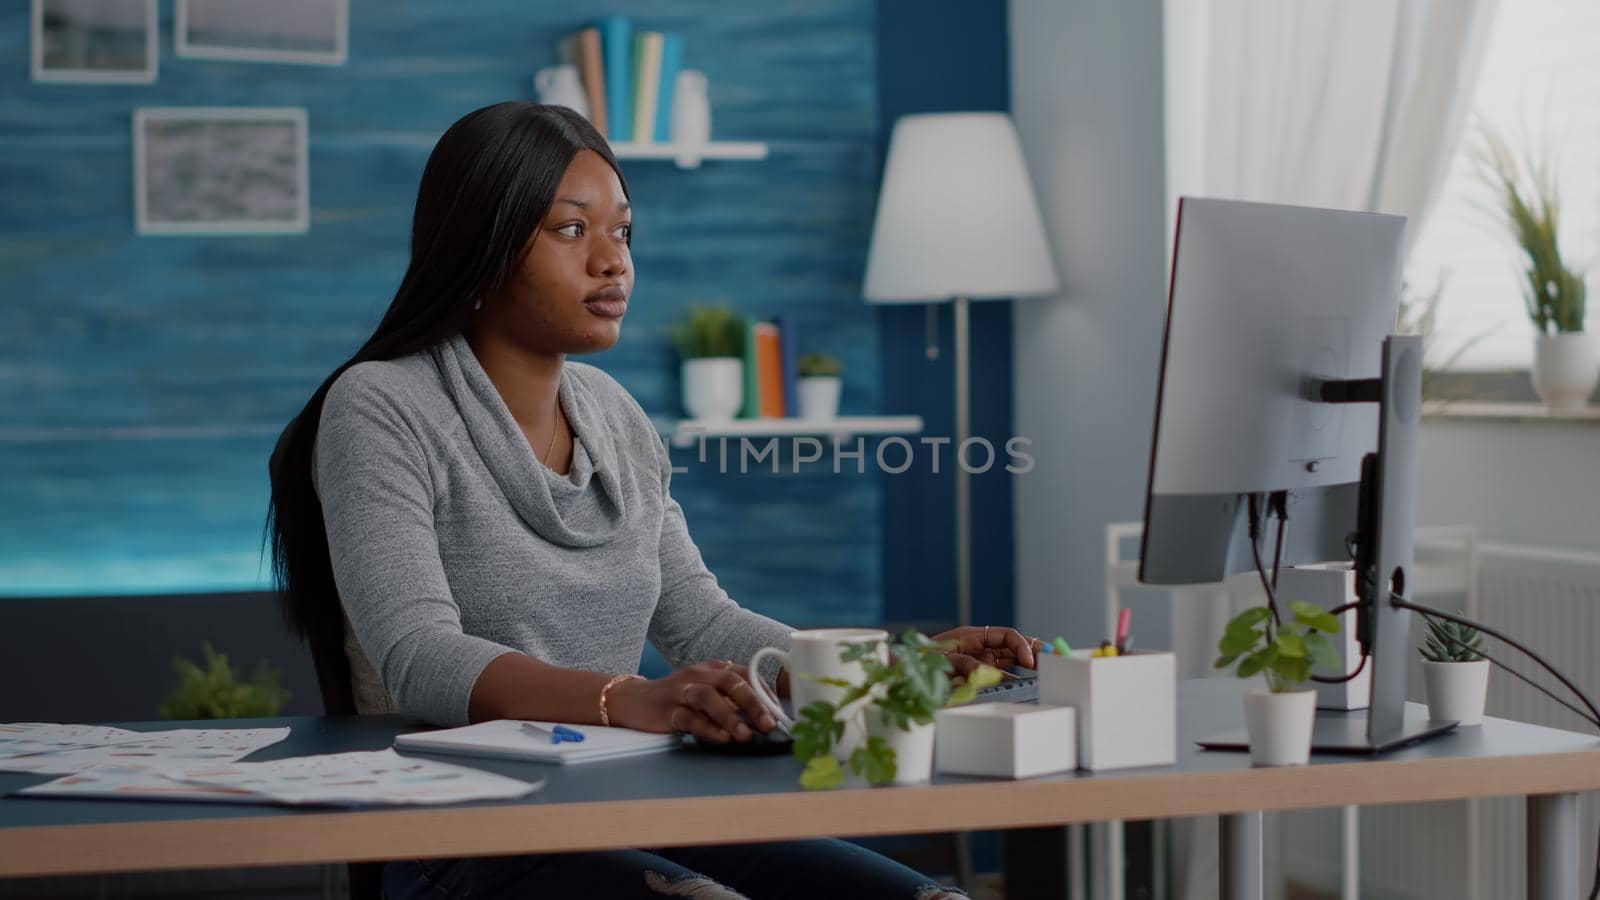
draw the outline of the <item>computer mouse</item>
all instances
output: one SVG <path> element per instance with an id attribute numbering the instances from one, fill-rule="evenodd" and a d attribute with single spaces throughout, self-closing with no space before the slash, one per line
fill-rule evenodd
<path id="1" fill-rule="evenodd" d="M 703 743 L 691 736 L 685 745 L 705 752 L 729 755 L 780 755 L 790 753 L 793 743 L 792 737 L 778 728 L 766 733 L 752 729 L 753 734 L 750 740 L 741 742 L 734 740 L 721 744 Z"/>

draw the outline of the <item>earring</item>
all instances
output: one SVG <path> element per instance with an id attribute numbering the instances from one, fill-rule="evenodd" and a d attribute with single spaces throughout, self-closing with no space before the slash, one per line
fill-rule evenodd
<path id="1" fill-rule="evenodd" d="M 481 298 L 475 302 L 474 306 L 474 310 L 481 310 L 482 306 L 482 302 Z"/>

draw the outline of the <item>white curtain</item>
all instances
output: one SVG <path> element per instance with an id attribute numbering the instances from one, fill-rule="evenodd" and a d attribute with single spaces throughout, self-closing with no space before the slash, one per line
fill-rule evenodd
<path id="1" fill-rule="evenodd" d="M 1177 196 L 1185 194 L 1385 212 L 1407 216 L 1410 247 L 1439 191 L 1468 114 L 1497 0 L 1166 0 L 1168 216 L 1175 214 Z"/>
<path id="2" fill-rule="evenodd" d="M 1498 0 L 1164 0 L 1168 245 L 1169 263 L 1178 196 L 1192 195 L 1392 213 L 1407 216 L 1407 247 L 1412 247 L 1439 192 L 1467 118 Z M 1174 828 L 1175 871 L 1183 874 L 1176 895 L 1195 900 L 1217 896 L 1215 825 L 1196 822 Z M 1172 635 L 1180 659 L 1205 660 L 1228 612 L 1208 603 L 1173 604 Z M 1271 861 L 1279 854 L 1268 852 L 1268 898 L 1281 888 Z M 1339 827 L 1334 813 L 1332 844 L 1320 850 L 1336 859 Z M 1268 824 L 1269 850 L 1278 836 Z"/>

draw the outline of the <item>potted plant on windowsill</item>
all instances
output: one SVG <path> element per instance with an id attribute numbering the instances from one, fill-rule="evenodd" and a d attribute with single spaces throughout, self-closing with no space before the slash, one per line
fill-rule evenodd
<path id="1" fill-rule="evenodd" d="M 1247 608 L 1229 623 L 1217 647 L 1221 654 L 1214 665 L 1221 670 L 1237 663 L 1236 674 L 1243 679 L 1263 674 L 1268 690 L 1255 690 L 1245 696 L 1246 719 L 1252 763 L 1263 766 L 1298 765 L 1308 763 L 1317 693 L 1307 686 L 1314 666 L 1336 671 L 1340 666 L 1339 654 L 1325 636 L 1339 632 L 1339 619 L 1312 603 L 1290 602 L 1289 607 L 1294 619 L 1287 625 L 1281 623 L 1273 608 L 1266 606 Z"/>
<path id="2" fill-rule="evenodd" d="M 821 699 L 799 710 L 792 732 L 794 757 L 806 765 L 799 782 L 807 789 L 830 789 L 843 783 L 847 768 L 873 785 L 928 782 L 932 771 L 935 715 L 939 709 L 971 702 L 980 688 L 997 683 L 1002 677 L 998 669 L 981 665 L 959 686 L 951 686 L 951 664 L 945 654 L 954 644 L 936 642 L 910 628 L 889 649 L 889 662 L 878 659 L 875 642 L 851 645 L 841 652 L 842 662 L 859 662 L 865 675 L 859 685 L 836 679 L 819 679 L 824 683 L 847 689 L 837 705 Z M 861 730 L 864 736 L 841 764 L 834 751 L 849 730 Z"/>
<path id="3" fill-rule="evenodd" d="M 691 307 L 686 318 L 673 326 L 673 340 L 681 360 L 681 399 L 686 412 L 691 418 L 706 420 L 727 420 L 732 418 L 742 406 L 744 385 L 743 373 L 744 319 L 726 307 Z"/>
<path id="4" fill-rule="evenodd" d="M 1445 620 L 1427 619 L 1428 632 L 1424 644 L 1419 650 L 1424 658 L 1424 676 L 1431 718 L 1442 720 L 1456 720 L 1460 726 L 1481 726 L 1484 714 L 1490 661 L 1482 655 L 1483 643 L 1481 632 L 1471 626 Z"/>
<path id="5" fill-rule="evenodd" d="M 800 418 L 812 420 L 837 418 L 842 382 L 841 378 L 842 366 L 837 359 L 826 354 L 813 352 L 802 355 L 798 362 L 798 401 Z"/>
<path id="6" fill-rule="evenodd" d="M 1521 285 L 1527 312 L 1537 332 L 1532 379 L 1536 393 L 1549 406 L 1556 409 L 1584 408 L 1600 377 L 1600 341 L 1585 330 L 1586 286 L 1583 275 L 1569 267 L 1563 259 L 1560 238 L 1560 203 L 1556 178 L 1549 160 L 1518 156 L 1496 132 L 1485 127 L 1476 156 L 1479 177 L 1492 189 L 1505 225 L 1525 257 Z"/>

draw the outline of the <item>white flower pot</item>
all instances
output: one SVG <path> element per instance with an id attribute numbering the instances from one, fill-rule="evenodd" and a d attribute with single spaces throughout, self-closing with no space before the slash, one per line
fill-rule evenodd
<path id="1" fill-rule="evenodd" d="M 1483 720 L 1490 663 L 1486 658 L 1468 662 L 1445 662 L 1423 661 L 1424 677 L 1431 718 L 1441 720 L 1456 720 L 1460 726 L 1480 726 Z"/>
<path id="2" fill-rule="evenodd" d="M 1535 391 L 1548 407 L 1558 409 L 1580 409 L 1586 406 L 1600 378 L 1600 334 L 1581 332 L 1564 332 L 1552 335 L 1542 333 L 1536 336 L 1535 358 L 1532 376 Z"/>
<path id="3" fill-rule="evenodd" d="M 1308 762 L 1315 711 L 1316 692 L 1310 688 L 1282 693 L 1274 693 L 1264 690 L 1253 691 L 1245 696 L 1246 718 L 1252 764 L 1261 766 L 1303 765 Z"/>
<path id="4" fill-rule="evenodd" d="M 842 382 L 840 376 L 807 376 L 799 379 L 797 388 L 799 409 L 798 414 L 800 418 L 811 420 L 837 418 Z"/>
<path id="5" fill-rule="evenodd" d="M 731 357 L 687 359 L 681 365 L 681 391 L 683 406 L 691 418 L 704 420 L 730 420 L 741 408 L 743 401 L 743 360 Z"/>
<path id="6" fill-rule="evenodd" d="M 870 707 L 865 711 L 868 737 L 883 737 L 895 753 L 896 771 L 892 783 L 899 785 L 927 783 L 931 778 L 935 741 L 935 724 L 910 723 L 910 730 L 904 730 L 883 723 L 880 711 L 874 707 Z"/>

